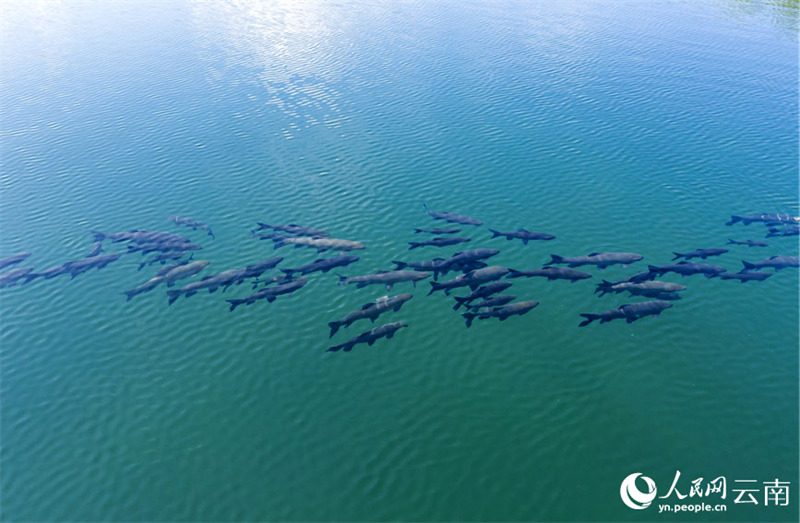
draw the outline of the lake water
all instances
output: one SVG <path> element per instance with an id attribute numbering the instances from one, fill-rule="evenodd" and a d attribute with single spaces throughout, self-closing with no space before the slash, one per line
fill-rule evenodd
<path id="1" fill-rule="evenodd" d="M 139 254 L 128 255 L 100 270 L 0 290 L 2 519 L 9 521 L 796 521 L 798 516 L 798 271 L 789 268 L 760 283 L 665 275 L 689 288 L 662 316 L 578 327 L 580 313 L 599 312 L 642 299 L 593 293 L 601 279 L 618 280 L 696 248 L 723 247 L 727 239 L 765 239 L 762 224 L 724 226 L 731 214 L 798 213 L 798 7 L 792 1 L 576 1 L 508 2 L 249 1 L 2 2 L 1 94 L 0 258 L 30 250 L 26 264 L 40 270 L 83 257 L 92 249 L 91 231 L 164 230 L 188 235 L 205 247 L 194 258 L 211 260 L 206 275 L 282 254 L 286 268 L 316 259 L 312 249 L 280 249 L 249 235 L 256 222 L 306 224 L 367 245 L 358 263 L 338 271 L 353 276 L 392 268 L 391 260 L 418 260 L 458 252 L 459 247 L 406 250 L 415 227 L 441 226 L 422 207 L 474 216 L 486 226 L 464 228 L 470 246 L 502 249 L 492 262 L 519 269 L 537 269 L 554 254 L 576 256 L 598 251 L 640 252 L 646 259 L 627 268 L 586 269 L 594 278 L 573 284 L 536 278 L 516 280 L 509 293 L 541 304 L 525 316 L 476 322 L 470 329 L 441 292 L 428 297 L 429 283 L 397 285 L 392 292 L 414 292 L 413 300 L 375 323 L 404 320 L 410 328 L 348 353 L 324 351 L 373 326 L 360 321 L 329 339 L 327 324 L 387 292 L 382 287 L 340 287 L 334 274 L 311 274 L 307 287 L 291 296 L 230 311 L 224 299 L 247 296 L 249 284 L 168 304 L 163 287 L 127 302 L 121 293 L 152 277 L 157 265 L 138 272 Z M 727 513 L 659 514 L 657 504 L 680 502 L 674 493 L 641 511 L 623 505 L 619 485 L 630 473 L 643 473 L 666 495 L 678 470 L 678 490 L 687 495 L 694 478 L 727 479 Z M 770 239 L 768 248 L 736 246 L 713 262 L 737 272 L 742 261 L 798 253 L 797 236 Z M 524 244 L 491 238 L 488 229 L 552 232 L 557 240 Z M 764 481 L 791 481 L 789 506 L 764 506 Z M 734 503 L 736 480 L 757 480 L 759 505 Z M 216 239 L 166 221 L 177 213 L 211 225 Z M 106 243 L 107 252 L 124 252 L 126 245 Z"/>

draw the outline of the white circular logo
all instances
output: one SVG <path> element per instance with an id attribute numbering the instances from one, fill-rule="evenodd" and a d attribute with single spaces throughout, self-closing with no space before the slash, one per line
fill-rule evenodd
<path id="1" fill-rule="evenodd" d="M 639 510 L 647 508 L 656 497 L 657 489 L 655 483 L 651 478 L 641 475 L 641 473 L 635 473 L 626 477 L 623 481 L 620 488 L 620 495 L 624 503 L 630 508 Z M 642 480 L 647 484 L 648 492 L 643 492 L 638 489 L 636 485 L 636 479 L 641 476 Z"/>

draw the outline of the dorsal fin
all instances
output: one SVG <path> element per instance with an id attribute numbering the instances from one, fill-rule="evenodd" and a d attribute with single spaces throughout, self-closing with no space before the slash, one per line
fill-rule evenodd
<path id="1" fill-rule="evenodd" d="M 594 252 L 592 253 L 591 253 L 587 256 L 595 256 L 600 254 L 602 254 L 598 252 Z"/>

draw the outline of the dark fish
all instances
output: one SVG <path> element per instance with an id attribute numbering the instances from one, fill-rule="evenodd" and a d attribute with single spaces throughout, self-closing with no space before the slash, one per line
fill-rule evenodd
<path id="1" fill-rule="evenodd" d="M 470 225 L 479 226 L 483 224 L 483 223 L 473 218 L 467 216 L 444 212 L 438 212 L 430 210 L 424 202 L 423 205 L 427 213 L 435 219 L 440 220 L 444 220 L 450 223 L 456 223 L 464 225 Z"/>
<path id="2" fill-rule="evenodd" d="M 596 265 L 599 269 L 603 269 L 611 265 L 618 264 L 627 265 L 643 259 L 643 256 L 635 253 L 591 253 L 587 256 L 571 257 L 563 257 L 551 254 L 552 260 L 545 265 L 560 264 L 568 264 L 568 267 L 572 268 L 585 265 Z"/>
<path id="3" fill-rule="evenodd" d="M 67 262 L 63 267 L 71 274 L 72 278 L 89 270 L 95 268 L 99 270 L 105 267 L 110 263 L 117 260 L 122 255 L 116 254 L 106 254 L 97 256 L 84 258 L 80 260 Z"/>
<path id="4" fill-rule="evenodd" d="M 307 264 L 295 269 L 281 269 L 281 271 L 290 276 L 298 273 L 304 275 L 317 271 L 325 273 L 336 267 L 344 267 L 359 260 L 359 256 L 337 256 L 339 257 L 325 258 L 320 258 L 311 263 Z"/>
<path id="5" fill-rule="evenodd" d="M 429 295 L 438 290 L 444 290 L 445 295 L 449 295 L 452 289 L 460 287 L 464 287 L 469 285 L 470 279 L 465 274 L 461 274 L 453 279 L 442 282 L 438 282 L 434 281 L 430 282 L 432 287 L 428 294 Z"/>
<path id="6" fill-rule="evenodd" d="M 627 323 L 631 323 L 643 317 L 651 315 L 657 316 L 664 310 L 672 307 L 674 305 L 667 301 L 650 301 L 623 305 L 616 309 L 609 310 L 599 314 L 580 314 L 587 319 L 579 324 L 580 327 L 586 326 L 592 322 L 599 319 L 601 323 L 605 323 L 614 319 L 621 318 L 625 318 Z"/>
<path id="7" fill-rule="evenodd" d="M 156 276 L 143 284 L 131 290 L 122 292 L 128 297 L 126 301 L 130 301 L 134 297 L 141 293 L 148 292 L 152 290 L 161 284 L 165 282 L 164 276 Z"/>
<path id="8" fill-rule="evenodd" d="M 325 231 L 314 228 L 301 226 L 296 224 L 280 225 L 273 225 L 257 222 L 259 230 L 269 229 L 282 232 L 292 236 L 303 236 L 319 238 L 329 237 L 329 233 Z"/>
<path id="9" fill-rule="evenodd" d="M 773 228 L 771 227 L 765 237 L 774 237 L 795 236 L 800 235 L 800 226 L 796 225 L 794 226 L 786 227 L 782 229 Z"/>
<path id="10" fill-rule="evenodd" d="M 797 217 L 786 214 L 762 214 L 760 215 L 744 215 L 742 216 L 732 215 L 730 221 L 725 224 L 728 225 L 733 225 L 733 224 L 741 221 L 745 225 L 756 222 L 761 222 L 769 224 L 795 224 L 800 223 L 800 217 Z"/>
<path id="11" fill-rule="evenodd" d="M 246 297 L 241 299 L 225 300 L 231 304 L 229 311 L 233 311 L 238 306 L 244 304 L 249 305 L 261 299 L 265 299 L 270 303 L 276 300 L 279 295 L 290 294 L 307 284 L 307 279 L 303 278 L 299 278 L 274 287 L 268 287 Z"/>
<path id="12" fill-rule="evenodd" d="M 698 257 L 702 259 L 705 259 L 712 256 L 718 256 L 725 253 L 729 252 L 728 249 L 716 248 L 708 248 L 706 249 L 699 249 L 683 254 L 677 252 L 673 252 L 674 256 L 673 261 L 681 258 L 685 258 L 687 260 Z"/>
<path id="13" fill-rule="evenodd" d="M 659 294 L 666 293 L 674 293 L 684 291 L 687 287 L 675 283 L 658 281 L 632 282 L 624 282 L 612 283 L 603 279 L 603 282 L 597 285 L 596 292 L 601 292 L 600 296 L 610 293 L 617 293 L 628 292 L 632 295 L 640 295 L 654 297 Z"/>
<path id="14" fill-rule="evenodd" d="M 395 261 L 391 262 L 396 265 L 396 270 L 401 270 L 406 268 L 410 268 L 416 270 L 425 271 L 429 271 L 434 269 L 437 265 L 439 263 L 445 259 L 443 258 L 436 258 L 432 260 L 416 261 L 409 262 Z"/>
<path id="15" fill-rule="evenodd" d="M 457 253 L 451 257 L 444 260 L 437 265 L 434 269 L 434 280 L 441 274 L 445 274 L 451 270 L 459 270 L 455 268 L 467 264 L 493 257 L 501 251 L 494 249 L 475 249 Z"/>
<path id="16" fill-rule="evenodd" d="M 41 272 L 35 273 L 31 272 L 26 275 L 26 281 L 23 283 L 26 284 L 38 278 L 50 279 L 59 275 L 65 274 L 69 274 L 70 272 L 66 264 L 61 264 L 63 265 L 56 266 Z"/>
<path id="17" fill-rule="evenodd" d="M 394 271 L 382 271 L 375 274 L 349 277 L 338 275 L 340 285 L 346 285 L 352 283 L 356 283 L 358 288 L 373 284 L 384 284 L 389 291 L 394 284 L 404 282 L 411 281 L 416 287 L 416 282 L 430 277 L 430 272 L 400 270 Z"/>
<path id="18" fill-rule="evenodd" d="M 206 225 L 198 221 L 187 217 L 171 216 L 167 218 L 178 226 L 183 225 L 191 228 L 194 230 L 201 229 L 199 230 L 204 230 L 214 239 L 214 235 L 209 226 Z"/>
<path id="19" fill-rule="evenodd" d="M 407 293 L 389 297 L 390 296 L 386 296 L 379 298 L 375 301 L 364 304 L 359 310 L 351 312 L 341 320 L 328 323 L 330 330 L 330 338 L 342 327 L 346 327 L 361 319 L 369 319 L 374 323 L 377 318 L 385 312 L 392 310 L 396 312 L 400 310 L 404 303 L 410 300 L 413 296 Z"/>
<path id="20" fill-rule="evenodd" d="M 220 287 L 226 287 L 241 279 L 245 278 L 246 269 L 231 269 L 212 276 L 208 276 L 198 281 L 193 282 L 177 290 L 168 290 L 167 292 L 169 299 L 169 305 L 173 304 L 183 294 L 187 299 L 201 290 L 207 289 L 209 293 L 213 293 Z"/>
<path id="21" fill-rule="evenodd" d="M 196 275 L 206 267 L 209 263 L 209 261 L 202 260 L 204 261 L 195 261 L 190 263 L 177 266 L 163 275 L 164 280 L 167 286 L 170 287 L 174 286 L 176 281 Z"/>
<path id="22" fill-rule="evenodd" d="M 497 266 L 488 267 L 468 272 L 466 275 L 469 280 L 469 287 L 473 290 L 485 283 L 498 280 L 509 273 L 509 269 L 505 267 Z"/>
<path id="23" fill-rule="evenodd" d="M 239 279 L 239 283 L 247 278 L 255 278 L 260 276 L 265 272 L 276 267 L 283 259 L 283 257 L 275 257 L 247 266 L 244 270 L 244 275 Z"/>
<path id="24" fill-rule="evenodd" d="M 504 305 L 516 299 L 516 297 L 511 295 L 497 295 L 485 299 L 477 303 L 471 304 L 467 306 L 469 309 L 476 310 L 482 310 L 480 309 L 495 307 Z"/>
<path id="25" fill-rule="evenodd" d="M 477 313 L 471 312 L 467 312 L 461 315 L 466 319 L 466 326 L 470 327 L 475 318 L 482 320 L 490 318 L 497 318 L 501 321 L 505 321 L 508 317 L 515 315 L 523 315 L 539 305 L 539 301 L 523 301 L 482 311 Z"/>
<path id="26" fill-rule="evenodd" d="M 459 232 L 463 229 L 459 228 L 443 228 L 425 229 L 415 228 L 414 231 L 416 233 L 427 233 L 436 235 L 445 234 L 454 234 Z"/>
<path id="27" fill-rule="evenodd" d="M 176 251 L 172 252 L 166 252 L 152 257 L 146 260 L 140 264 L 137 270 L 141 270 L 141 269 L 154 263 L 159 263 L 163 265 L 170 260 L 176 260 L 181 258 L 188 253 L 185 251 Z"/>
<path id="28" fill-rule="evenodd" d="M 511 269 L 508 278 L 531 277 L 544 277 L 550 280 L 564 279 L 569 280 L 573 283 L 578 280 L 592 278 L 591 274 L 572 269 L 556 267 L 543 267 L 545 268 L 534 270 L 522 271 Z"/>
<path id="29" fill-rule="evenodd" d="M 728 244 L 739 245 L 746 245 L 752 247 L 758 246 L 759 247 L 765 247 L 769 245 L 767 242 L 751 240 L 746 240 L 740 241 L 729 239 Z"/>
<path id="30" fill-rule="evenodd" d="M 750 271 L 768 267 L 773 267 L 776 271 L 783 268 L 800 267 L 800 257 L 780 256 L 772 256 L 771 258 L 750 263 L 751 262 L 742 261 L 744 268 L 742 272 L 748 272 Z"/>
<path id="31" fill-rule="evenodd" d="M 501 232 L 491 229 L 488 230 L 492 233 L 492 238 L 503 236 L 509 241 L 515 238 L 522 240 L 523 244 L 527 244 L 531 240 L 551 240 L 555 239 L 555 236 L 545 233 L 531 232 L 521 228 L 516 231 L 508 232 Z"/>
<path id="32" fill-rule="evenodd" d="M 277 249 L 285 245 L 293 245 L 297 248 L 304 246 L 314 248 L 320 253 L 329 250 L 333 250 L 348 251 L 365 249 L 364 244 L 360 242 L 340 239 L 308 237 L 287 237 L 273 234 L 274 248 Z"/>
<path id="33" fill-rule="evenodd" d="M 438 237 L 422 242 L 409 242 L 409 250 L 421 247 L 428 246 L 443 247 L 471 241 L 471 238 L 459 237 Z"/>
<path id="34" fill-rule="evenodd" d="M 453 264 L 450 268 L 451 270 L 456 271 L 467 272 L 487 267 L 488 264 L 477 260 L 470 261 L 466 261 Z"/>
<path id="35" fill-rule="evenodd" d="M 580 323 L 578 327 L 583 327 L 591 323 L 596 320 L 600 320 L 601 324 L 617 319 L 626 317 L 621 308 L 615 308 L 597 314 L 585 313 L 579 315 L 586 319 Z"/>
<path id="36" fill-rule="evenodd" d="M 204 248 L 202 246 L 190 243 L 169 241 L 163 241 L 165 242 L 160 242 L 145 244 L 141 243 L 133 244 L 128 244 L 128 253 L 141 252 L 142 255 L 154 252 L 175 252 L 180 251 L 185 254 L 185 251 L 200 250 Z"/>
<path id="37" fill-rule="evenodd" d="M 764 280 L 772 275 L 772 273 L 759 272 L 750 272 L 728 273 L 721 274 L 719 277 L 724 280 L 731 280 L 735 279 L 740 281 L 742 283 L 753 280 L 759 281 Z"/>
<path id="38" fill-rule="evenodd" d="M 27 275 L 34 269 L 31 267 L 22 267 L 13 269 L 2 274 L 0 274 L 0 288 L 14 287 L 20 280 L 27 277 Z M 26 280 L 26 283 L 31 280 Z"/>
<path id="39" fill-rule="evenodd" d="M 101 241 L 108 239 L 114 242 L 130 241 L 136 243 L 191 243 L 191 239 L 178 235 L 163 231 L 132 230 L 134 231 L 114 233 L 104 233 L 92 231 L 96 241 Z"/>
<path id="40" fill-rule="evenodd" d="M 377 340 L 383 337 L 391 339 L 398 330 L 408 325 L 404 322 L 403 321 L 383 325 L 361 334 L 342 344 L 328 348 L 326 352 L 335 352 L 341 350 L 348 352 L 357 344 L 361 343 L 365 343 L 371 346 Z"/>
<path id="41" fill-rule="evenodd" d="M 482 298 L 486 298 L 492 295 L 503 291 L 510 287 L 512 284 L 508 282 L 493 282 L 474 290 L 465 297 L 455 297 L 456 304 L 452 309 L 457 310 L 463 305 L 467 305 L 476 299 Z"/>
<path id="42" fill-rule="evenodd" d="M 12 265 L 19 263 L 29 257 L 32 254 L 29 252 L 25 252 L 0 260 L 0 270 L 4 269 Z"/>
<path id="43" fill-rule="evenodd" d="M 669 272 L 674 272 L 683 276 L 688 276 L 696 274 L 703 274 L 708 278 L 712 278 L 727 271 L 723 267 L 707 264 L 695 263 L 683 261 L 676 264 L 670 264 L 659 266 L 648 266 L 649 272 L 655 276 L 659 276 Z"/>

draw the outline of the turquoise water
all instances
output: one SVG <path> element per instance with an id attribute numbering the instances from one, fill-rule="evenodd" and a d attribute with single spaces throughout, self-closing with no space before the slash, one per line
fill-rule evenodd
<path id="1" fill-rule="evenodd" d="M 126 303 L 123 293 L 151 277 L 156 268 L 137 272 L 138 254 L 73 279 L 64 276 L 0 291 L 2 519 L 9 521 L 705 521 L 798 520 L 798 271 L 789 268 L 760 283 L 665 276 L 688 286 L 683 298 L 657 318 L 579 327 L 579 313 L 603 311 L 637 299 L 592 292 L 601 278 L 615 280 L 671 259 L 671 252 L 722 246 L 728 238 L 763 239 L 763 226 L 724 226 L 731 213 L 798 212 L 798 10 L 796 2 L 697 1 L 399 2 L 3 2 L 2 7 L 2 96 L 0 196 L 0 258 L 30 250 L 29 264 L 40 270 L 85 256 L 92 248 L 91 230 L 113 232 L 140 228 L 185 233 L 206 247 L 195 258 L 210 260 L 209 274 L 281 254 L 289 268 L 315 259 L 313 251 L 273 248 L 249 235 L 256 221 L 307 224 L 368 245 L 358 263 L 340 271 L 351 276 L 391 268 L 390 260 L 434 258 L 436 248 L 406 251 L 414 227 L 438 227 L 421 206 L 475 216 L 487 226 L 465 229 L 473 247 L 499 248 L 496 263 L 520 269 L 538 269 L 553 253 L 572 257 L 596 251 L 637 251 L 646 259 L 626 269 L 615 266 L 577 283 L 516 280 L 511 294 L 542 303 L 526 316 L 466 326 L 441 292 L 427 298 L 428 284 L 396 286 L 415 298 L 380 320 L 410 323 L 393 338 L 340 354 L 324 350 L 370 328 L 358 322 L 329 341 L 327 324 L 386 292 L 380 287 L 339 287 L 333 274 L 314 274 L 300 293 L 229 312 L 223 299 L 247 295 L 249 285 L 168 304 L 163 288 Z M 727 513 L 659 514 L 656 507 L 632 511 L 620 501 L 620 482 L 635 471 L 652 478 L 665 495 L 677 470 L 684 495 L 694 478 L 728 478 Z M 791 481 L 788 507 L 733 504 L 735 479 Z M 734 247 L 715 262 L 729 269 L 773 255 L 798 255 L 797 237 L 771 239 L 769 248 Z M 552 232 L 557 240 L 527 244 L 491 238 L 487 228 Z M 217 239 L 173 226 L 166 218 L 177 213 L 210 224 Z"/>

